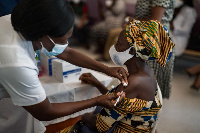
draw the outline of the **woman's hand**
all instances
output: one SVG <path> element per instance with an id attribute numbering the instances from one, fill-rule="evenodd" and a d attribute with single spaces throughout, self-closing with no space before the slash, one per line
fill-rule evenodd
<path id="1" fill-rule="evenodd" d="M 106 74 L 112 77 L 118 78 L 121 82 L 122 84 L 126 83 L 128 86 L 128 82 L 127 77 L 129 74 L 123 67 L 107 67 L 109 68 L 105 71 L 107 71 Z"/>
<path id="2" fill-rule="evenodd" d="M 102 84 L 90 73 L 84 73 L 80 76 L 79 80 L 81 80 L 81 83 L 84 84 L 89 84 L 95 86 L 95 87 L 99 85 L 100 84 Z"/>
<path id="3" fill-rule="evenodd" d="M 117 98 L 120 96 L 120 100 L 119 98 L 119 102 L 117 103 L 121 102 L 121 100 L 125 97 L 125 93 L 123 92 L 121 95 L 120 94 L 120 92 L 116 93 L 118 94 L 112 95 L 113 94 L 107 95 L 102 95 L 98 97 L 97 98 L 97 105 L 100 106 L 104 107 L 108 109 L 114 108 L 114 104 L 117 102 Z"/>

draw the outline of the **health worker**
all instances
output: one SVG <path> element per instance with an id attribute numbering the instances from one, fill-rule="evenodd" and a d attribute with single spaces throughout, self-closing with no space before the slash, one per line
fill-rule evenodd
<path id="1" fill-rule="evenodd" d="M 0 132 L 29 132 L 26 130 L 31 129 L 24 127 L 27 125 L 14 126 L 19 123 L 25 118 L 19 117 L 21 115 L 17 109 L 13 111 L 13 115 L 11 116 L 6 115 L 10 109 L 3 106 L 7 104 L 5 98 L 10 97 L 11 101 L 16 107 L 20 106 L 22 109 L 17 108 L 22 111 L 27 111 L 35 118 L 40 121 L 47 121 L 72 114 L 79 111 L 98 105 L 108 108 L 113 108 L 116 101 L 119 95 L 103 95 L 90 99 L 76 102 L 56 103 L 51 103 L 46 96 L 45 91 L 40 82 L 38 76 L 38 70 L 35 58 L 35 50 L 39 50 L 48 56 L 55 56 L 72 64 L 82 67 L 98 71 L 119 79 L 123 83 L 128 84 L 127 79 L 128 73 L 121 67 L 108 67 L 69 47 L 68 39 L 71 37 L 74 25 L 74 13 L 66 0 L 22 0 L 12 11 L 11 15 L 0 17 Z M 125 94 L 122 94 L 121 100 Z M 21 129 L 21 131 L 17 130 Z"/>

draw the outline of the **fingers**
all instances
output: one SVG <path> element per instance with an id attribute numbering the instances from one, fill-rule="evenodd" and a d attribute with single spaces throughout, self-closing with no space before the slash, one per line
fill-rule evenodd
<path id="1" fill-rule="evenodd" d="M 121 102 L 124 97 L 125 99 L 125 92 L 123 92 L 120 96 L 119 102 L 117 103 L 120 103 Z"/>
<path id="2" fill-rule="evenodd" d="M 91 77 L 93 75 L 90 73 L 83 73 L 79 78 L 79 80 L 81 80 L 85 77 Z"/>
<path id="3" fill-rule="evenodd" d="M 80 79 L 82 84 L 88 84 L 88 77 L 81 77 L 78 79 Z"/>
<path id="4" fill-rule="evenodd" d="M 122 93 L 122 95 L 119 91 L 116 95 L 112 95 L 112 99 L 113 98 L 111 102 L 114 106 L 118 105 L 122 100 L 125 96 L 125 92 Z"/>
<path id="5" fill-rule="evenodd" d="M 81 83 L 84 84 L 89 84 L 85 81 L 81 80 Z"/>
<path id="6" fill-rule="evenodd" d="M 128 82 L 127 77 L 129 75 L 127 71 L 125 69 L 121 68 L 118 72 L 119 77 L 118 75 L 119 78 L 123 85 L 125 82 L 128 86 Z"/>
<path id="7" fill-rule="evenodd" d="M 125 73 L 128 77 L 129 75 L 129 74 L 125 69 Z"/>

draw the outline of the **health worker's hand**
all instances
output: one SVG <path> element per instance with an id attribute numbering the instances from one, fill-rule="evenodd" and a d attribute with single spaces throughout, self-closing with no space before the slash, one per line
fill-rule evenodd
<path id="1" fill-rule="evenodd" d="M 128 86 L 128 82 L 127 77 L 129 74 L 123 67 L 108 67 L 107 73 L 106 74 L 112 77 L 118 78 L 120 80 L 122 84 L 126 83 Z"/>
<path id="2" fill-rule="evenodd" d="M 100 84 L 102 84 L 90 73 L 83 73 L 79 78 L 80 81 L 81 79 L 81 83 L 84 84 L 89 84 L 95 86 L 95 87 L 99 85 Z"/>
<path id="3" fill-rule="evenodd" d="M 120 96 L 120 100 L 119 98 L 119 102 L 118 102 L 119 104 L 124 97 L 125 97 L 125 93 L 123 92 L 121 95 L 120 94 L 120 92 L 116 93 L 118 94 L 111 95 L 113 94 L 107 95 L 102 95 L 97 97 L 97 105 L 100 106 L 104 107 L 108 109 L 110 109 L 114 108 L 114 104 L 117 102 L 117 98 Z"/>

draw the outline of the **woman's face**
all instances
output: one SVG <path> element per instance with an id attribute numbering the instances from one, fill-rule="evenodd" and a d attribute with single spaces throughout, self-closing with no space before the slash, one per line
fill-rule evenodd
<path id="1" fill-rule="evenodd" d="M 123 65 L 134 56 L 133 49 L 133 47 L 130 47 L 129 43 L 128 43 L 125 30 L 123 30 L 120 34 L 118 38 L 118 40 L 116 44 L 110 48 L 109 53 L 112 60 L 116 65 L 120 65 L 121 66 Z"/>
<path id="2" fill-rule="evenodd" d="M 121 52 L 125 51 L 126 50 L 130 47 L 128 42 L 127 39 L 125 30 L 122 30 L 118 38 L 118 40 L 116 44 L 115 43 L 115 47 L 116 51 Z"/>

